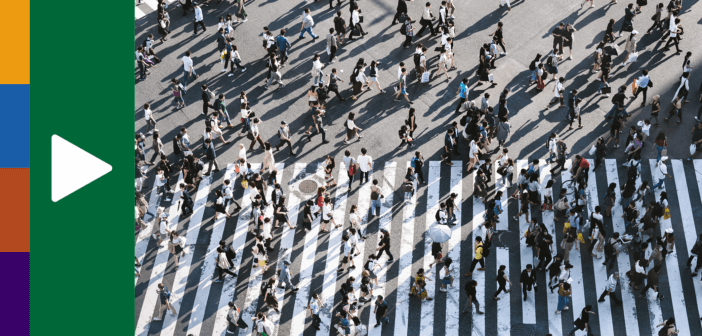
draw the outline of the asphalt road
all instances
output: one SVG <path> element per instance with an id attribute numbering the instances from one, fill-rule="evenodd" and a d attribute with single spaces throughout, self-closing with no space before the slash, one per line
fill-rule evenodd
<path id="1" fill-rule="evenodd" d="M 247 1 L 248 22 L 235 26 L 235 42 L 248 70 L 230 77 L 222 73 L 216 48 L 216 26 L 218 17 L 236 11 L 230 2 L 203 8 L 207 32 L 193 36 L 192 12 L 183 18 L 179 7 L 169 6 L 172 33 L 166 43 L 157 43 L 156 53 L 163 60 L 143 83 L 135 79 L 135 131 L 146 133 L 141 107 L 145 101 L 150 103 L 168 155 L 172 152 L 171 142 L 181 126 L 187 127 L 199 155 L 204 154 L 200 146 L 204 123 L 201 115 L 200 84 L 207 84 L 216 94 L 225 93 L 230 116 L 238 121 L 237 99 L 240 91 L 247 92 L 253 109 L 263 122 L 260 128 L 263 139 L 277 145 L 276 133 L 281 120 L 290 123 L 296 157 L 290 157 L 285 149 L 276 155 L 276 161 L 290 167 L 299 161 L 311 165 L 332 154 L 339 161 L 347 148 L 355 157 L 364 146 L 379 165 L 390 160 L 404 164 L 419 149 L 427 160 L 439 160 L 445 128 L 460 117 L 454 113 L 458 84 L 464 76 L 470 79 L 470 98 L 477 101 L 486 91 L 492 95 L 491 105 L 495 105 L 500 92 L 506 87 L 511 91 L 508 101 L 511 116 L 512 134 L 506 145 L 512 158 L 533 160 L 547 158 L 546 139 L 551 132 L 557 132 L 573 154 L 586 152 L 598 136 L 608 137 L 608 127 L 603 116 L 611 107 L 610 99 L 594 95 L 599 83 L 590 72 L 594 48 L 601 39 L 609 18 L 617 20 L 616 29 L 620 28 L 626 2 L 613 5 L 600 0 L 594 9 L 580 9 L 579 1 L 515 1 L 510 12 L 498 7 L 499 1 L 459 2 L 455 13 L 456 37 L 454 48 L 457 70 L 449 72 L 452 78 L 448 83 L 440 77 L 425 85 L 413 83 L 407 89 L 417 111 L 416 148 L 398 150 L 397 133 L 407 115 L 408 105 L 404 102 L 394 103 L 391 94 L 399 62 L 412 63 L 412 49 L 401 49 L 404 37 L 399 34 L 400 25 L 389 25 L 395 13 L 396 2 L 388 0 L 357 2 L 365 15 L 363 27 L 369 33 L 365 38 L 346 43 L 338 50 L 339 62 L 324 67 L 326 73 L 333 68 L 345 71 L 340 75 L 345 80 L 359 57 L 380 62 L 379 82 L 389 91 L 383 95 L 376 89 L 361 95 L 357 101 L 330 99 L 325 120 L 329 144 L 322 144 L 318 135 L 309 143 L 300 136 L 310 123 L 306 92 L 311 84 L 312 54 L 324 54 L 325 40 L 297 39 L 303 8 L 310 8 L 316 22 L 315 33 L 323 37 L 332 25 L 333 12 L 326 2 L 264 1 Z M 559 76 L 565 76 L 565 90 L 577 88 L 583 100 L 583 128 L 567 132 L 566 109 L 543 109 L 552 96 L 550 81 L 546 90 L 538 94 L 528 83 L 528 65 L 536 53 L 547 54 L 551 46 L 550 32 L 559 22 L 572 23 L 576 28 L 573 60 L 561 61 Z M 615 88 L 638 77 L 641 69 L 647 69 L 656 86 L 648 90 L 649 103 L 654 94 L 662 95 L 662 116 L 667 115 L 672 97 L 678 84 L 684 53 L 663 52 L 659 32 L 639 36 L 639 61 L 624 68 L 615 67 L 609 84 Z M 685 1 L 681 17 L 686 33 L 680 45 L 684 51 L 692 51 L 693 76 L 691 81 L 690 102 L 683 106 L 684 124 L 661 122 L 661 127 L 651 129 L 651 137 L 663 130 L 668 136 L 670 158 L 683 159 L 688 156 L 689 134 L 699 105 L 697 101 L 699 81 L 696 75 L 700 60 L 698 50 L 702 42 L 697 21 L 702 9 L 697 1 Z M 262 26 L 268 26 L 275 34 L 284 27 L 292 46 L 288 65 L 281 71 L 286 86 L 281 89 L 263 89 L 266 72 L 261 38 Z M 498 21 L 503 21 L 508 55 L 496 60 L 495 87 L 476 86 L 477 55 L 481 44 L 487 42 Z M 186 50 L 191 50 L 199 79 L 188 84 L 185 109 L 177 110 L 169 86 L 171 77 L 182 78 L 181 58 Z M 237 156 L 236 143 L 248 145 L 250 141 L 237 135 L 240 128 L 225 130 L 225 138 L 233 144 L 222 146 L 216 141 L 219 163 L 232 163 Z M 363 129 L 364 138 L 347 145 L 343 144 L 345 115 L 351 111 L 356 112 L 356 124 Z M 154 12 L 135 21 L 135 45 L 140 45 L 148 32 L 158 37 Z M 650 25 L 654 10 L 652 1 L 634 21 L 634 28 L 643 34 Z M 426 34 L 416 41 L 429 47 L 428 62 L 434 72 L 438 58 L 433 49 L 440 41 Z M 633 115 L 626 127 L 649 116 L 650 107 L 638 108 L 639 99 L 627 109 Z M 420 0 L 408 3 L 409 15 L 420 18 L 423 6 Z M 258 147 L 248 155 L 251 162 L 262 162 L 262 151 Z M 623 150 L 613 150 L 611 143 L 607 158 L 623 160 Z M 350 85 L 341 84 L 342 95 L 350 96 Z M 348 21 L 348 2 L 344 2 L 340 9 Z M 643 152 L 644 159 L 655 158 L 655 150 Z M 424 214 L 417 212 L 417 225 L 423 225 Z M 433 11 L 437 16 L 439 3 L 433 1 Z M 422 232 L 416 230 L 414 241 L 420 240 Z M 624 38 L 615 41 L 623 50 Z M 622 63 L 621 56 L 612 63 Z"/>

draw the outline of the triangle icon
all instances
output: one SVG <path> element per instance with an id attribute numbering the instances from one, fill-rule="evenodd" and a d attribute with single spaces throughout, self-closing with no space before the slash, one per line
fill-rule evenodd
<path id="1" fill-rule="evenodd" d="M 51 196 L 53 202 L 57 202 L 67 196 L 95 180 L 108 173 L 112 170 L 112 166 L 108 164 L 82 149 L 57 135 L 52 135 L 51 164 Z"/>

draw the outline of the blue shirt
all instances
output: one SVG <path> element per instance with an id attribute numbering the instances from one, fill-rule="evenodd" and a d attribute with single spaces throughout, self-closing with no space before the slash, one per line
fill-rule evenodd
<path id="1" fill-rule="evenodd" d="M 643 76 L 643 75 L 637 79 L 637 83 L 638 87 L 642 88 L 646 88 L 648 86 L 650 78 L 649 76 Z"/>
<path id="2" fill-rule="evenodd" d="M 460 98 L 467 98 L 468 90 L 468 86 L 461 82 L 460 85 Z"/>
<path id="3" fill-rule="evenodd" d="M 280 35 L 276 37 L 276 43 L 279 50 L 284 52 L 290 45 L 288 39 L 281 35 Z"/>

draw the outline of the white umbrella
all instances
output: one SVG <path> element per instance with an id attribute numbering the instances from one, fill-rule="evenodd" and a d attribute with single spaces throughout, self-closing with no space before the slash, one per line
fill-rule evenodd
<path id="1" fill-rule="evenodd" d="M 443 243 L 449 240 L 451 236 L 451 229 L 446 225 L 435 225 L 430 228 L 428 233 L 430 238 L 435 242 L 439 243 Z"/>

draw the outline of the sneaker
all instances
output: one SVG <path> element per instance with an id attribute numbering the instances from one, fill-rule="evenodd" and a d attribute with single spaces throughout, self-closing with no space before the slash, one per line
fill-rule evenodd
<path id="1" fill-rule="evenodd" d="M 387 263 L 393 263 L 394 261 L 394 259 L 390 259 L 392 260 L 388 260 Z"/>
<path id="2" fill-rule="evenodd" d="M 221 72 L 226 72 L 226 69 L 222 69 Z"/>
<path id="3" fill-rule="evenodd" d="M 443 288 L 445 289 L 440 289 L 442 288 L 438 289 L 442 292 L 447 292 L 447 289 Z"/>
<path id="4" fill-rule="evenodd" d="M 229 73 L 228 76 L 229 77 L 233 76 L 233 73 Z"/>
<path id="5" fill-rule="evenodd" d="M 246 71 L 247 69 L 248 68 L 243 68 L 241 71 L 242 73 Z"/>
<path id="6" fill-rule="evenodd" d="M 156 317 L 155 318 L 154 316 L 153 321 L 160 321 L 163 319 Z"/>
<path id="7" fill-rule="evenodd" d="M 217 279 L 217 280 L 212 281 L 216 283 L 218 282 L 222 282 L 222 280 L 221 279 Z"/>

